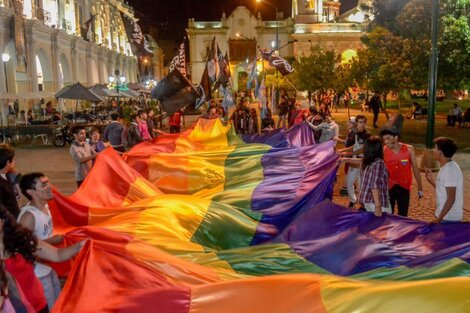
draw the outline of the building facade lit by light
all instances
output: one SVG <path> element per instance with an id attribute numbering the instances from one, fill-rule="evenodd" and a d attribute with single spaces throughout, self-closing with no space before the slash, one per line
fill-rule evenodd
<path id="1" fill-rule="evenodd" d="M 0 72 L 0 90 L 5 91 L 5 83 L 8 78 L 9 93 L 31 92 L 35 93 L 46 92 L 53 93 L 65 86 L 77 82 L 88 86 L 106 83 L 110 74 L 118 70 L 126 76 L 129 82 L 138 82 L 138 70 L 137 58 L 133 54 L 128 38 L 122 16 L 135 20 L 133 9 L 121 0 L 96 1 L 92 0 L 0 0 L 0 51 L 13 57 L 6 64 L 6 75 Z"/>
<path id="2" fill-rule="evenodd" d="M 365 35 L 372 16 L 365 8 L 372 5 L 370 0 L 358 0 L 355 7 L 345 12 L 341 12 L 341 2 L 337 0 L 292 0 L 292 15 L 285 18 L 280 18 L 276 21 L 264 20 L 260 14 L 256 16 L 245 7 L 238 7 L 227 17 L 224 12 L 220 21 L 197 21 L 193 19 L 189 20 L 187 30 L 190 43 L 190 56 L 191 78 L 193 83 L 199 83 L 207 60 L 209 48 L 214 35 L 222 52 L 227 51 L 230 58 L 232 78 L 233 83 L 236 89 L 239 73 L 246 71 L 246 60 L 253 61 L 259 54 L 257 47 L 270 49 L 278 31 L 280 49 L 279 54 L 284 57 L 296 57 L 310 53 L 310 47 L 318 45 L 327 50 L 334 50 L 342 55 L 342 62 L 346 62 L 356 55 L 357 50 L 363 47 L 361 37 Z"/>

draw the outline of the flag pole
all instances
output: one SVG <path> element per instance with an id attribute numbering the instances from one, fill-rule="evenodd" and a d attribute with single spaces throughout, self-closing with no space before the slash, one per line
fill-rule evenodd
<path id="1" fill-rule="evenodd" d="M 292 88 L 294 88 L 295 91 L 298 92 L 300 91 L 298 90 L 297 89 L 284 75 L 284 79 L 286 79 L 286 80 Z"/>

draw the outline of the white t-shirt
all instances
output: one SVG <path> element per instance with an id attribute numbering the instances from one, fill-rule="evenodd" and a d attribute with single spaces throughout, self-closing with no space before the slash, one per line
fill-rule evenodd
<path id="1" fill-rule="evenodd" d="M 47 206 L 46 207 L 47 214 L 41 211 L 28 203 L 26 206 L 22 207 L 18 220 L 20 220 L 24 213 L 29 212 L 34 216 L 35 222 L 33 233 L 38 239 L 44 240 L 52 237 L 53 231 L 53 227 L 52 218 L 49 210 Z M 37 277 L 43 277 L 49 274 L 51 267 L 40 263 L 36 262 L 34 268 L 35 273 Z"/>
<path id="2" fill-rule="evenodd" d="M 455 200 L 451 208 L 448 213 L 444 216 L 444 220 L 451 221 L 461 221 L 463 218 L 463 175 L 459 166 L 455 161 L 450 161 L 443 166 L 439 171 L 436 182 L 436 217 L 439 216 L 447 199 L 446 187 L 456 187 L 456 195 Z"/>

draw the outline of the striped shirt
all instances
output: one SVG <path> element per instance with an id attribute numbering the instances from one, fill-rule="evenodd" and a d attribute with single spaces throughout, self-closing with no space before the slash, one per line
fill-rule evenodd
<path id="1" fill-rule="evenodd" d="M 389 205 L 388 175 L 388 172 L 383 159 L 377 159 L 369 165 L 362 171 L 361 176 L 361 186 L 359 199 L 359 203 L 374 203 L 374 201 L 372 193 L 372 189 L 380 189 L 381 205 L 383 207 L 388 207 Z"/>

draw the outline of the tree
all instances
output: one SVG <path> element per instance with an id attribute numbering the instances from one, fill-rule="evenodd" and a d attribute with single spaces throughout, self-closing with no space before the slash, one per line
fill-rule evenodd
<path id="1" fill-rule="evenodd" d="M 306 90 L 308 93 L 309 102 L 310 102 L 312 94 L 323 94 L 326 90 L 335 88 L 335 82 L 337 82 L 337 73 L 336 71 L 341 59 L 340 55 L 333 51 L 323 49 L 319 46 L 312 46 L 310 49 L 310 54 L 305 56 L 300 56 L 294 64 L 295 71 L 293 77 L 294 83 L 299 90 Z"/>
<path id="2" fill-rule="evenodd" d="M 427 40 L 430 38 L 431 28 L 431 0 L 412 0 L 404 5 L 403 9 L 398 14 L 395 19 L 394 27 L 396 28 L 396 34 L 408 39 L 419 40 Z"/>
<path id="3" fill-rule="evenodd" d="M 467 17 L 463 16 L 456 18 L 452 16 L 445 16 L 443 18 L 442 35 L 439 44 L 440 57 L 439 55 L 438 83 L 439 87 L 447 90 L 464 89 L 470 88 L 470 25 Z"/>
<path id="4" fill-rule="evenodd" d="M 288 80 L 290 75 L 285 77 L 280 74 L 279 72 L 274 69 L 269 69 L 267 70 L 266 71 L 266 79 L 265 84 L 267 88 L 271 88 L 273 87 L 273 85 L 276 90 L 284 90 L 289 91 L 294 90 L 293 86 L 292 85 Z"/>
<path id="5" fill-rule="evenodd" d="M 376 25 L 381 25 L 402 39 L 403 47 L 400 70 L 406 84 L 410 88 L 425 88 L 429 63 L 431 17 L 431 0 L 375 0 Z M 446 0 L 441 2 L 441 15 L 439 29 L 439 52 L 438 75 L 438 87 L 448 90 L 457 89 L 470 89 L 470 0 Z"/>
<path id="6" fill-rule="evenodd" d="M 358 56 L 352 60 L 350 74 L 352 79 L 361 87 L 381 94 L 384 100 L 384 105 L 385 109 L 387 96 L 390 91 L 399 91 L 403 84 L 405 78 L 404 73 L 400 70 L 403 65 L 401 57 L 401 52 L 403 49 L 403 42 L 400 37 L 396 36 L 386 29 L 382 27 L 376 27 L 367 35 L 362 39 L 367 48 L 358 51 Z"/>

